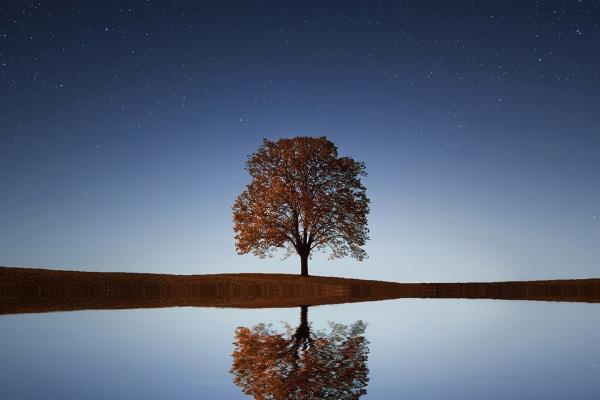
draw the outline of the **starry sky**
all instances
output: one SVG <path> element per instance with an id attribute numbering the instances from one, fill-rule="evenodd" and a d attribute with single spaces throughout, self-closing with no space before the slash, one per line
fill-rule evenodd
<path id="1" fill-rule="evenodd" d="M 11 2 L 0 4 L 0 265 L 84 270 L 183 273 L 256 272 L 299 273 L 299 259 L 263 259 L 235 253 L 230 206 L 249 180 L 243 164 L 264 138 L 275 139 L 299 135 L 326 136 L 338 145 L 340 153 L 365 162 L 369 175 L 364 181 L 371 200 L 369 259 L 361 263 L 349 258 L 331 261 L 318 253 L 309 264 L 311 273 L 403 281 L 451 281 L 600 277 L 600 1 L 339 1 L 199 1 Z"/>

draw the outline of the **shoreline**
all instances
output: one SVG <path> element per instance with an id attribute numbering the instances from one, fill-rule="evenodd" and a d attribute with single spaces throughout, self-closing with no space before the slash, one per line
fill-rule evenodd
<path id="1" fill-rule="evenodd" d="M 318 276 L 303 277 L 290 274 L 266 274 L 256 273 L 193 275 L 178 275 L 143 273 L 69 271 L 29 268 L 0 267 L 0 314 L 10 314 L 102 309 L 190 307 L 278 308 L 399 299 L 403 298 L 482 299 L 600 303 L 600 279 L 588 279 L 488 282 L 426 283 L 405 283 Z"/>

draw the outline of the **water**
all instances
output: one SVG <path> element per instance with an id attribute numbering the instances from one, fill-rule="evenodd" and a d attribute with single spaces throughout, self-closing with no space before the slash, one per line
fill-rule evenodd
<path id="1" fill-rule="evenodd" d="M 242 349 L 234 343 L 237 327 L 246 327 L 250 333 L 257 324 L 270 324 L 271 339 L 279 333 L 281 349 L 289 350 L 272 354 L 292 377 L 295 360 L 316 362 L 313 377 L 325 388 L 320 393 L 330 393 L 325 386 L 337 384 L 336 398 L 344 398 L 344 387 L 351 394 L 366 390 L 365 399 L 403 398 L 492 399 L 518 398 L 527 399 L 595 399 L 600 398 L 600 304 L 481 300 L 422 299 L 402 299 L 389 301 L 310 307 L 307 312 L 311 341 L 303 340 L 297 329 L 301 324 L 300 309 L 254 309 L 177 308 L 64 312 L 0 316 L 0 399 L 159 399 L 248 398 L 242 390 L 252 389 L 253 379 L 265 379 L 267 390 L 295 389 L 302 393 L 305 374 L 278 381 L 274 375 L 249 376 L 247 370 L 236 373 L 246 379 L 246 386 L 235 382 L 233 351 Z M 363 370 L 366 375 L 346 370 L 346 378 L 340 378 L 335 371 L 323 369 L 344 358 L 353 357 L 354 363 L 367 358 Z M 317 342 L 325 351 L 311 355 L 301 350 L 315 347 Z M 299 343 L 299 359 L 288 351 Z M 335 338 L 330 323 L 340 324 Z M 342 379 L 350 380 L 351 385 L 339 385 Z M 254 351 L 266 351 L 264 346 L 255 347 Z"/>

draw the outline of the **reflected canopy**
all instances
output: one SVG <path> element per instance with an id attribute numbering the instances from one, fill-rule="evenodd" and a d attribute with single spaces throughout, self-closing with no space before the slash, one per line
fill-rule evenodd
<path id="1" fill-rule="evenodd" d="M 235 330 L 233 361 L 231 372 L 234 376 L 234 381 L 244 393 L 258 399 L 357 399 L 366 393 L 369 371 L 367 366 L 368 352 L 368 342 L 364 335 L 366 324 L 361 321 L 348 325 L 329 323 L 328 329 L 313 331 L 308 321 L 308 307 L 302 306 L 299 326 L 295 330 L 287 325 L 283 331 L 274 330 L 270 325 L 258 324 L 252 328 L 240 327 Z"/>

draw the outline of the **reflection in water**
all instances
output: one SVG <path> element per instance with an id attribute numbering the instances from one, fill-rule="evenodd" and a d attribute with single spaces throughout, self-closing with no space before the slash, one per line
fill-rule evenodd
<path id="1" fill-rule="evenodd" d="M 252 328 L 240 327 L 236 329 L 231 373 L 235 376 L 234 381 L 246 395 L 251 395 L 256 399 L 357 399 L 365 394 L 368 381 L 368 342 L 363 335 L 367 325 L 360 320 L 349 326 L 340 324 L 331 323 L 328 330 L 312 331 L 308 320 L 308 306 L 301 306 L 300 324 L 294 331 L 289 325 L 284 332 L 277 332 L 267 325 L 259 324 Z"/>

